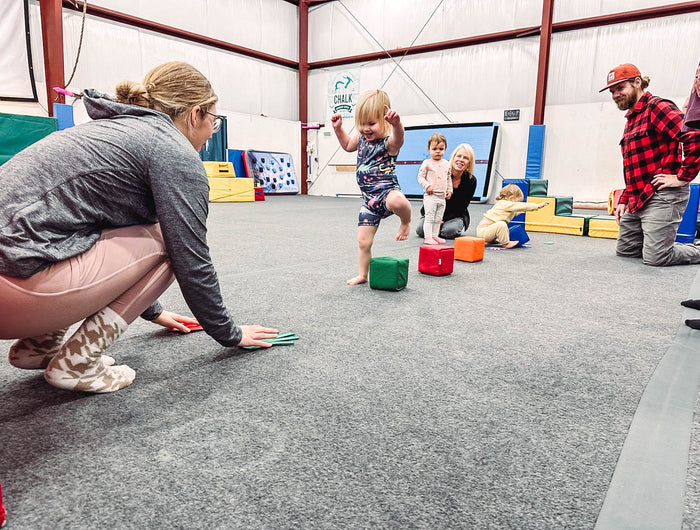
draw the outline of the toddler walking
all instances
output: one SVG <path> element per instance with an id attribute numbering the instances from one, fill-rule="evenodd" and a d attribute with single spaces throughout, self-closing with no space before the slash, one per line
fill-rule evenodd
<path id="1" fill-rule="evenodd" d="M 342 115 L 336 114 L 331 117 L 331 122 L 341 147 L 348 152 L 358 151 L 356 177 L 363 199 L 363 204 L 360 209 L 358 224 L 358 275 L 348 280 L 346 284 L 353 285 L 367 282 L 368 278 L 373 240 L 381 220 L 395 213 L 400 219 L 400 226 L 395 238 L 399 241 L 406 240 L 409 234 L 411 217 L 411 205 L 401 191 L 395 172 L 395 159 L 404 140 L 404 130 L 398 113 L 391 109 L 388 95 L 380 90 L 371 90 L 361 95 L 355 108 L 355 125 L 358 132 L 351 137 L 342 127 Z"/>
<path id="2" fill-rule="evenodd" d="M 522 191 L 516 184 L 509 184 L 502 188 L 497 197 L 494 206 L 486 212 L 477 227 L 476 232 L 477 237 L 483 238 L 487 244 L 496 242 L 505 248 L 514 248 L 518 243 L 518 241 L 511 241 L 507 224 L 511 221 L 516 214 L 527 211 L 531 211 L 539 209 L 550 203 L 546 201 L 539 203 L 532 203 L 522 202 L 524 198 Z"/>
<path id="3" fill-rule="evenodd" d="M 449 161 L 443 159 L 447 142 L 445 136 L 439 133 L 435 133 L 429 138 L 428 147 L 431 158 L 422 162 L 418 173 L 417 180 L 424 190 L 423 203 L 425 215 L 424 220 L 424 244 L 432 245 L 446 243 L 443 238 L 438 237 L 447 200 L 451 197 L 453 189 Z"/>

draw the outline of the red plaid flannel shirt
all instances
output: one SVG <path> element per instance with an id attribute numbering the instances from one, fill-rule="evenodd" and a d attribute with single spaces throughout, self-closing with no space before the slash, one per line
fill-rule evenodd
<path id="1" fill-rule="evenodd" d="M 619 204 L 627 204 L 629 211 L 634 212 L 638 210 L 651 198 L 655 191 L 651 181 L 656 174 L 674 174 L 681 180 L 689 182 L 693 180 L 700 170 L 700 133 L 693 131 L 682 133 L 683 114 L 673 103 L 645 92 L 633 108 L 626 113 L 627 121 L 622 139 L 620 143 L 623 157 L 625 189 L 619 200 Z"/>

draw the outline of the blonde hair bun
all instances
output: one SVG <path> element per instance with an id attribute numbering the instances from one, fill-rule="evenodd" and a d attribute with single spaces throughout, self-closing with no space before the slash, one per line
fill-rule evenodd
<path id="1" fill-rule="evenodd" d="M 115 88 L 115 92 L 116 98 L 120 103 L 131 104 L 147 107 L 149 106 L 149 100 L 148 93 L 143 84 L 127 80 L 125 80 L 118 83 Z"/>

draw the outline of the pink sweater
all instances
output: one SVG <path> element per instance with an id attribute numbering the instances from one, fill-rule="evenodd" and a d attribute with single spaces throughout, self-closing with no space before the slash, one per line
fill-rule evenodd
<path id="1" fill-rule="evenodd" d="M 452 180 L 450 176 L 450 165 L 448 160 L 443 159 L 436 161 L 431 158 L 423 161 L 419 170 L 417 178 L 420 185 L 425 189 L 432 185 L 434 195 L 445 198 L 446 192 L 453 193 Z"/>

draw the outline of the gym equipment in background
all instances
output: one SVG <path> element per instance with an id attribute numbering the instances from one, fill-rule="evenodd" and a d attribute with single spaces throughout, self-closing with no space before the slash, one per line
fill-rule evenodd
<path id="1" fill-rule="evenodd" d="M 246 150 L 243 154 L 244 165 L 247 177 L 254 179 L 256 186 L 262 187 L 265 194 L 297 194 L 300 190 L 293 162 L 292 155 L 288 153 L 270 152 L 251 150 Z"/>

